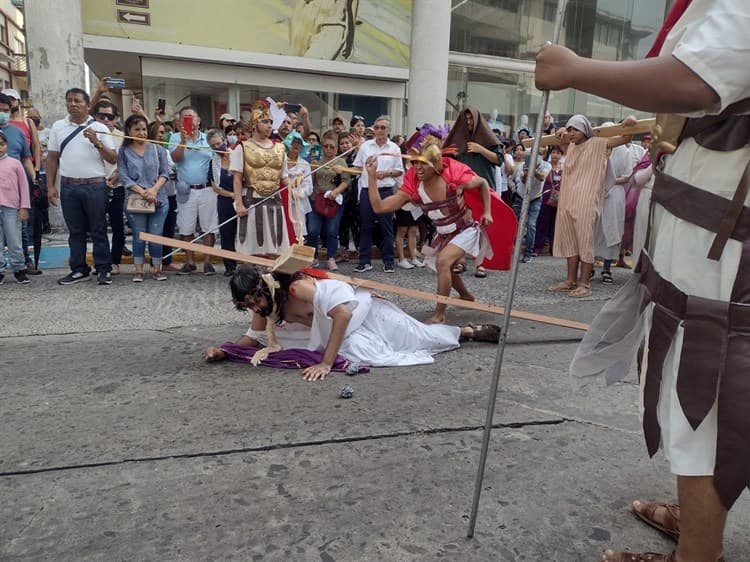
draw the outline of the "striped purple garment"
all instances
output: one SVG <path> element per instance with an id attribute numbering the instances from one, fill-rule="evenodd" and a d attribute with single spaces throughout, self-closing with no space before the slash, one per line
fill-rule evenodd
<path id="1" fill-rule="evenodd" d="M 302 369 L 320 363 L 323 357 L 321 352 L 302 349 L 283 349 L 276 352 L 270 353 L 267 358 L 261 361 L 261 365 L 274 368 L 291 369 Z M 237 362 L 250 363 L 256 352 L 262 348 L 250 346 L 242 346 L 232 342 L 225 342 L 220 347 L 227 355 L 227 359 Z M 335 372 L 344 372 L 356 366 L 357 373 L 369 373 L 371 367 L 356 365 L 338 354 L 331 369 Z"/>

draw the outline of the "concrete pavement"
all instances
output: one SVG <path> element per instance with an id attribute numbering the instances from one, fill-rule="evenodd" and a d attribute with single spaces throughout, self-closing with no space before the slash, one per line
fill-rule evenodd
<path id="1" fill-rule="evenodd" d="M 233 309 L 225 278 L 196 275 L 134 285 L 126 273 L 104 288 L 92 282 L 61 288 L 55 281 L 66 272 L 48 270 L 25 287 L 6 282 L 0 289 L 0 349 L 2 374 L 0 464 L 0 560 L 504 560 L 595 560 L 606 545 L 668 552 L 673 545 L 627 512 L 633 497 L 675 500 L 674 482 L 662 458 L 647 459 L 636 412 L 638 392 L 633 380 L 608 388 L 596 383 L 574 393 L 566 372 L 580 332 L 514 320 L 501 386 L 475 539 L 465 539 L 496 346 L 473 343 L 437 357 L 435 365 L 377 369 L 369 375 L 332 375 L 323 382 L 306 383 L 296 373 L 236 364 L 204 364 L 201 351 L 208 345 L 239 337 L 249 318 Z M 616 269 L 614 287 L 594 282 L 594 296 L 580 301 L 542 291 L 565 269 L 561 261 L 543 257 L 521 268 L 517 305 L 528 310 L 587 322 L 622 283 L 627 273 Z M 750 503 L 745 493 L 730 516 L 725 544 L 726 560 L 750 558 Z M 507 274 L 491 272 L 489 279 L 477 280 L 468 272 L 466 278 L 480 300 L 503 305 Z M 391 273 L 371 272 L 371 278 L 432 291 L 435 276 L 421 269 Z M 492 316 L 451 309 L 452 323 L 500 321 Z M 428 316 L 432 304 L 392 299 L 419 319 Z M 337 398 L 338 389 L 347 382 L 355 388 L 351 401 Z"/>

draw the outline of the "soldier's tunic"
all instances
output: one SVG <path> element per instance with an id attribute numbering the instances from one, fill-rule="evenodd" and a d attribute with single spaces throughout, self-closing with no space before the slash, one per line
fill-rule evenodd
<path id="1" fill-rule="evenodd" d="M 239 218 L 236 245 L 236 251 L 251 255 L 280 254 L 289 247 L 289 240 L 286 226 L 285 209 L 279 192 L 281 179 L 287 177 L 285 149 L 282 143 L 275 143 L 268 147 L 261 146 L 251 139 L 238 144 L 231 156 L 230 170 L 243 172 L 243 202 L 250 211 L 248 216 Z M 259 205 L 251 209 L 253 205 Z"/>

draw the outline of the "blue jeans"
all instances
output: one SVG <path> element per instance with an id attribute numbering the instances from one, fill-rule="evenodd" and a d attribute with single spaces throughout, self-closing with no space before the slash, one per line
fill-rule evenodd
<path id="1" fill-rule="evenodd" d="M 133 246 L 133 263 L 140 265 L 145 263 L 145 254 L 146 242 L 141 240 L 140 233 L 145 232 L 161 236 L 163 232 L 165 219 L 169 211 L 169 207 L 166 202 L 156 207 L 155 212 L 151 214 L 141 213 L 128 213 L 128 217 L 132 228 Z M 152 264 L 156 266 L 160 266 L 162 262 L 163 246 L 160 244 L 149 242 L 149 252 Z"/>
<path id="2" fill-rule="evenodd" d="M 535 241 L 537 220 L 541 209 L 541 204 L 542 198 L 538 197 L 530 202 L 528 212 L 526 225 L 524 257 L 531 257 Z M 520 217 L 521 209 L 523 201 L 522 197 L 514 194 L 513 209 L 518 220 Z"/>
<path id="3" fill-rule="evenodd" d="M 371 250 L 373 243 L 373 233 L 376 219 L 379 219 L 380 228 L 382 233 L 381 252 L 383 264 L 394 265 L 394 212 L 376 214 L 371 207 L 367 188 L 363 188 L 360 193 L 360 250 L 359 265 L 371 264 Z M 393 194 L 393 188 L 379 188 L 380 198 L 385 198 Z"/>
<path id="4" fill-rule="evenodd" d="M 87 232 L 91 235 L 93 242 L 93 253 L 95 268 L 98 273 L 111 272 L 111 258 L 105 218 L 108 201 L 108 190 L 104 181 L 97 183 L 81 185 L 73 184 L 61 179 L 60 197 L 63 215 L 69 232 L 70 266 L 71 271 L 89 275 L 91 269 L 86 262 L 86 242 Z"/>
<path id="5" fill-rule="evenodd" d="M 8 249 L 8 255 L 11 269 L 15 272 L 25 270 L 26 264 L 22 247 L 22 224 L 19 217 L 19 210 L 15 208 L 0 206 L 0 273 L 3 273 L 5 269 L 5 257 L 3 254 L 3 249 L 6 245 Z"/>
<path id="6" fill-rule="evenodd" d="M 315 248 L 317 259 L 317 250 L 318 244 L 321 234 L 325 233 L 325 237 L 327 253 L 328 258 L 335 258 L 338 247 L 338 233 L 339 225 L 343 211 L 343 206 L 340 205 L 335 216 L 329 219 L 317 213 L 314 209 L 307 214 L 307 234 L 306 245 Z"/>

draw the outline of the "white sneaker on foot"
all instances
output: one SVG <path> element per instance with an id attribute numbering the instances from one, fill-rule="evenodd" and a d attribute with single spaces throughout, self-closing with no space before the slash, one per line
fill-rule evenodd
<path id="1" fill-rule="evenodd" d="M 417 258 L 412 258 L 410 261 L 413 266 L 418 268 L 422 268 L 426 266 L 425 261 L 421 261 Z"/>
<path id="2" fill-rule="evenodd" d="M 410 269 L 414 268 L 414 266 L 410 261 L 406 259 L 403 259 L 397 262 L 397 266 L 404 269 Z"/>

